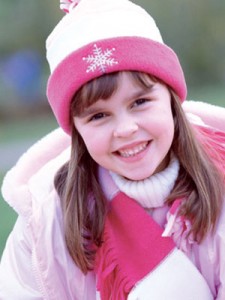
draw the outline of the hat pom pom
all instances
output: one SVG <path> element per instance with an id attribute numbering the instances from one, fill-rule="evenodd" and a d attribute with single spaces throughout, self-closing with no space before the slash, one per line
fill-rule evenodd
<path id="1" fill-rule="evenodd" d="M 81 0 L 60 0 L 60 9 L 67 13 L 71 12 L 71 10 L 73 10 L 78 4 Z"/>

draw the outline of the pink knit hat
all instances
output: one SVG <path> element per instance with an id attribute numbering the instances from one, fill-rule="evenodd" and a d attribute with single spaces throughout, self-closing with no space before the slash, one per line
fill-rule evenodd
<path id="1" fill-rule="evenodd" d="M 83 85 L 89 81 L 104 74 L 119 71 L 131 70 L 140 71 L 154 75 L 169 85 L 183 101 L 186 96 L 186 85 L 184 75 L 177 56 L 171 48 L 164 44 L 160 33 L 153 19 L 145 10 L 133 3 L 127 0 L 61 0 L 61 7 L 64 11 L 68 12 L 58 24 L 48 38 L 46 43 L 47 51 L 47 58 L 50 66 L 51 74 L 48 82 L 47 93 L 48 99 L 59 124 L 68 134 L 71 131 L 69 118 L 70 104 L 71 100 L 78 89 Z"/>

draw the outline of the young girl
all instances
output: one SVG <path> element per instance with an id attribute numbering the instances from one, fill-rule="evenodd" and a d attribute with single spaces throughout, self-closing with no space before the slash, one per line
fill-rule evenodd
<path id="1" fill-rule="evenodd" d="M 83 0 L 79 1 L 62 1 L 61 5 L 68 13 L 52 32 L 47 43 L 47 54 L 52 73 L 48 83 L 48 98 L 59 124 L 68 135 L 58 129 L 33 146 L 7 175 L 3 185 L 3 195 L 20 215 L 8 240 L 2 258 L 0 272 L 0 298 L 14 300 L 48 299 L 52 300 L 71 299 L 155 299 L 185 299 L 225 299 L 225 236 L 224 181 L 225 135 L 220 129 L 225 130 L 225 110 L 213 107 L 209 117 L 206 104 L 184 104 L 187 111 L 196 111 L 203 116 L 203 120 L 192 114 L 185 115 L 181 104 L 186 97 L 186 85 L 181 66 L 175 53 L 163 43 L 160 33 L 153 19 L 141 8 L 126 0 Z"/>

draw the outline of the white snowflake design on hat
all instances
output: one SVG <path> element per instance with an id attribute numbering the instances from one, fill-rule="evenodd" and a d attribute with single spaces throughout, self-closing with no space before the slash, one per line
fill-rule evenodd
<path id="1" fill-rule="evenodd" d="M 100 46 L 99 48 L 95 43 L 94 45 L 93 54 L 86 56 L 88 57 L 83 57 L 83 60 L 87 62 L 89 65 L 87 68 L 86 72 L 89 73 L 89 72 L 93 72 L 97 69 L 104 73 L 106 72 L 107 67 L 114 66 L 112 65 L 118 64 L 118 61 L 114 60 L 116 59 L 112 57 L 113 53 L 116 49 L 115 48 L 103 50 Z"/>

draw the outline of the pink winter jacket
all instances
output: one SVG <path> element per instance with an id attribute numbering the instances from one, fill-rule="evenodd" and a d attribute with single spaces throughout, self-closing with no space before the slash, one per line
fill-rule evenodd
<path id="1" fill-rule="evenodd" d="M 96 280 L 94 272 L 90 272 L 85 276 L 74 264 L 67 250 L 64 240 L 60 202 L 53 185 L 53 178 L 59 167 L 69 159 L 70 151 L 70 138 L 59 129 L 57 129 L 36 144 L 21 157 L 17 164 L 7 175 L 4 181 L 2 190 L 4 198 L 15 210 L 19 216 L 14 228 L 9 237 L 2 259 L 0 267 L 0 300 L 92 300 L 96 299 Z M 221 216 L 214 235 L 208 237 L 199 246 L 190 239 L 186 239 L 182 228 L 186 224 L 166 207 L 155 209 L 153 217 L 165 230 L 165 234 L 171 235 L 177 245 L 192 261 L 200 271 L 206 280 L 215 300 L 225 300 L 225 209 L 221 212 Z M 113 191 L 114 186 L 104 169 L 101 174 L 105 181 L 104 185 L 108 185 Z"/>

